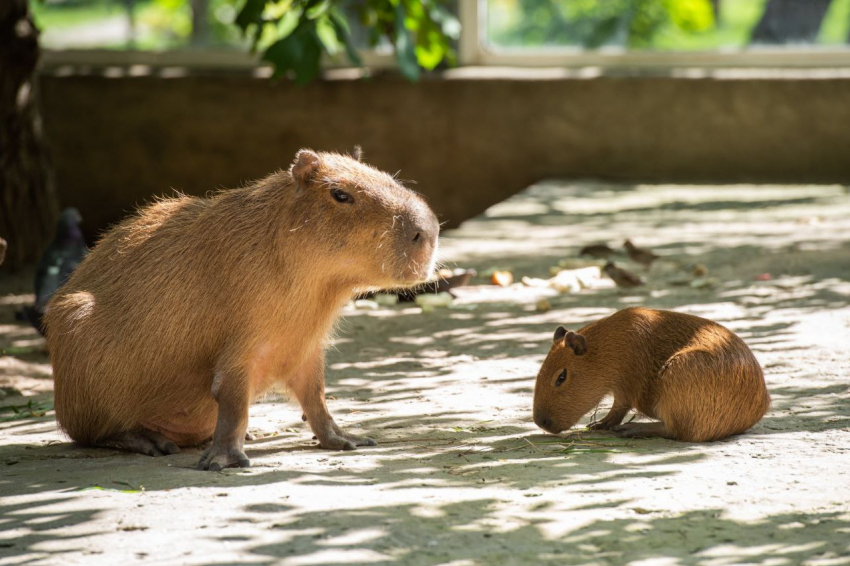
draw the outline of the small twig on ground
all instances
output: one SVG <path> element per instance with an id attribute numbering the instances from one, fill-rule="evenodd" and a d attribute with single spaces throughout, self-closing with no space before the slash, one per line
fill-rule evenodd
<path id="1" fill-rule="evenodd" d="M 540 451 L 536 446 L 535 444 L 530 441 L 526 438 L 523 438 L 523 442 L 524 440 L 528 445 L 532 447 L 532 449 L 539 452 Z"/>

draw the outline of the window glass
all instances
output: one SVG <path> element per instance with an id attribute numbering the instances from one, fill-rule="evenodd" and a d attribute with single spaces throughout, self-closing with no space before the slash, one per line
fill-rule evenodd
<path id="1" fill-rule="evenodd" d="M 32 0 L 31 7 L 37 24 L 41 30 L 41 43 L 45 48 L 62 49 L 100 48 L 115 49 L 164 50 L 192 46 L 241 46 L 244 42 L 240 32 L 232 23 L 241 0 L 194 0 L 194 4 L 206 12 L 206 17 L 200 18 L 197 26 L 193 26 L 192 2 L 182 0 Z"/>
<path id="2" fill-rule="evenodd" d="M 41 45 L 51 49 L 114 49 L 163 50 L 197 47 L 246 49 L 249 43 L 234 23 L 237 12 L 244 4 L 244 0 L 31 0 L 31 7 L 37 24 L 41 30 Z M 344 4 L 340 6 L 347 19 L 353 43 L 359 50 L 376 48 L 380 51 L 391 51 L 391 46 L 386 39 L 371 32 L 361 23 L 357 4 Z M 206 15 L 193 26 L 193 7 Z M 273 40 L 273 31 L 270 27 L 259 47 L 268 46 L 267 38 Z M 273 4 L 269 9 L 272 16 L 279 16 Z M 287 6 L 287 2 L 278 2 L 279 6 Z M 450 10 L 455 6 L 449 3 Z"/>
<path id="3" fill-rule="evenodd" d="M 487 43 L 495 48 L 559 48 L 592 49 L 614 47 L 638 50 L 677 51 L 707 51 L 762 47 L 847 46 L 850 35 L 850 0 L 485 0 Z"/>

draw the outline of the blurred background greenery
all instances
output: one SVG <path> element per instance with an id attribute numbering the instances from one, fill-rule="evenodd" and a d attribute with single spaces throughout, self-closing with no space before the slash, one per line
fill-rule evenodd
<path id="1" fill-rule="evenodd" d="M 764 0 L 488 0 L 487 38 L 493 46 L 507 48 L 550 47 L 575 47 L 592 48 L 616 46 L 639 50 L 672 51 L 708 51 L 744 48 L 754 44 L 834 45 L 847 43 L 850 38 L 850 0 L 797 0 L 773 2 Z"/>
<path id="2" fill-rule="evenodd" d="M 609 46 L 662 51 L 702 51 L 743 48 L 756 43 L 786 43 L 824 45 L 846 44 L 850 35 L 850 0 L 798 0 L 799 9 L 811 18 L 816 31 L 799 37 L 758 41 L 755 33 L 760 22 L 766 19 L 769 0 L 487 0 L 486 42 L 492 47 L 506 49 L 570 47 L 590 49 Z M 42 45 L 47 48 L 91 48 L 161 50 L 197 47 L 243 49 L 251 44 L 235 23 L 238 14 L 253 2 L 244 0 L 41 0 L 31 4 L 37 23 L 43 30 Z M 353 43 L 359 48 L 380 45 L 387 37 L 376 37 L 374 25 L 382 13 L 375 2 L 364 0 L 339 1 L 322 3 L 341 11 L 349 25 Z M 292 18 L 282 18 L 288 11 L 297 10 L 299 2 L 262 0 L 264 17 L 275 19 L 278 28 L 294 27 Z M 400 4 L 408 10 L 406 25 L 415 27 L 420 20 L 413 12 L 445 7 L 448 12 L 457 12 L 457 2 L 391 2 L 387 5 Z M 425 32 L 455 39 L 456 33 L 442 25 Z M 779 10 L 774 19 L 800 19 L 800 14 L 786 8 Z M 268 43 L 275 38 L 275 30 L 266 30 L 259 41 Z M 432 53 L 431 60 L 441 61 L 448 53 Z M 373 22 L 363 16 L 370 8 Z"/>
<path id="3" fill-rule="evenodd" d="M 320 73 L 323 57 L 360 66 L 362 50 L 394 52 L 400 72 L 415 81 L 423 70 L 454 65 L 461 28 L 458 16 L 459 2 L 479 2 L 484 14 L 481 45 L 495 51 L 622 49 L 659 52 L 730 51 L 762 46 L 816 47 L 846 45 L 850 36 L 850 0 L 32 0 L 36 23 L 43 29 L 42 46 L 51 49 L 90 48 L 152 50 L 197 49 L 254 50 L 275 68 L 275 76 L 291 76 L 299 83 L 309 82 Z"/>

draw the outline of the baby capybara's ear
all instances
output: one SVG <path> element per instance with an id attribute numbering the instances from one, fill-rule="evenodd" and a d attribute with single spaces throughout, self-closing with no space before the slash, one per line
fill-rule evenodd
<path id="1" fill-rule="evenodd" d="M 290 173 L 298 186 L 303 187 L 309 185 L 314 178 L 319 168 L 320 162 L 319 156 L 311 150 L 307 149 L 298 150 L 294 161 L 290 169 Z"/>
<path id="2" fill-rule="evenodd" d="M 352 156 L 355 159 L 359 162 L 363 162 L 364 155 L 362 147 L 360 145 L 356 145 L 355 144 L 354 149 Z"/>
<path id="3" fill-rule="evenodd" d="M 587 349 L 587 345 L 585 337 L 570 331 L 566 333 L 564 340 L 565 345 L 571 348 L 576 356 L 580 356 L 586 353 Z"/>
<path id="4" fill-rule="evenodd" d="M 559 326 L 554 333 L 553 342 L 554 345 L 557 345 L 562 342 L 564 337 L 567 333 L 567 330 L 563 326 Z"/>

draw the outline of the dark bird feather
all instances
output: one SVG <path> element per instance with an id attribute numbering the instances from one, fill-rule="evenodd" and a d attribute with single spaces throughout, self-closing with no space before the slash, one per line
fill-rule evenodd
<path id="1" fill-rule="evenodd" d="M 606 244 L 599 244 L 595 245 L 589 245 L 582 248 L 579 255 L 584 256 L 589 256 L 600 259 L 607 259 L 611 256 L 616 254 L 617 252 Z"/>
<path id="2" fill-rule="evenodd" d="M 630 259 L 635 262 L 643 265 L 650 268 L 651 264 L 660 257 L 649 250 L 635 246 L 630 240 L 625 240 L 624 246 Z"/>
<path id="3" fill-rule="evenodd" d="M 639 276 L 624 269 L 617 267 L 614 263 L 609 261 L 605 265 L 603 268 L 603 272 L 615 282 L 618 287 L 629 288 L 644 285 L 644 281 Z"/>
<path id="4" fill-rule="evenodd" d="M 36 300 L 34 305 L 26 308 L 17 314 L 18 319 L 28 321 L 43 335 L 42 319 L 48 302 L 55 292 L 65 283 L 76 268 L 82 261 L 88 252 L 79 224 L 83 220 L 77 208 L 67 208 L 61 213 L 57 222 L 56 233 L 53 240 L 45 250 L 37 267 L 34 283 Z"/>

